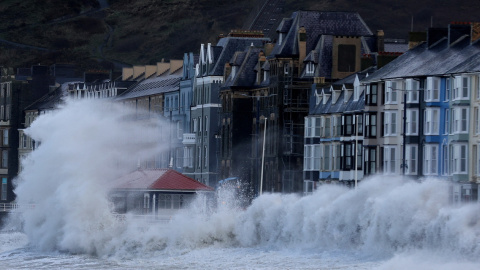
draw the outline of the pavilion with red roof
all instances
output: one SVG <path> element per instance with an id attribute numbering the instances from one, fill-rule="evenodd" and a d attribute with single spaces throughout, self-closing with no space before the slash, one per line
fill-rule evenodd
<path id="1" fill-rule="evenodd" d="M 118 179 L 110 195 L 111 200 L 114 204 L 115 212 L 120 213 L 133 212 L 147 214 L 155 214 L 166 211 L 184 208 L 193 200 L 196 194 L 201 193 L 212 193 L 214 189 L 204 184 L 171 169 L 139 169 L 128 174 Z"/>

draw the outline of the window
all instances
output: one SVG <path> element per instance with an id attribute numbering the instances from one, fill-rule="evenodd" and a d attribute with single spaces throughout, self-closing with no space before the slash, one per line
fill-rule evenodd
<path id="1" fill-rule="evenodd" d="M 416 80 L 412 79 L 407 79 L 406 84 L 407 82 L 407 89 L 404 91 L 407 91 L 407 103 L 418 103 L 419 101 L 419 86 L 420 82 Z"/>
<path id="2" fill-rule="evenodd" d="M 451 145 L 453 153 L 451 153 L 452 158 L 453 157 L 452 161 L 451 172 L 454 174 L 466 174 L 467 172 L 467 145 L 465 144 L 453 144 L 455 145 Z"/>
<path id="3" fill-rule="evenodd" d="M 197 168 L 201 168 L 201 147 L 199 147 L 201 146 L 197 147 Z"/>
<path id="4" fill-rule="evenodd" d="M 427 80 L 427 87 L 425 93 L 425 101 L 429 102 L 438 101 L 439 101 L 440 95 L 440 79 L 438 78 L 428 77 Z"/>
<path id="5" fill-rule="evenodd" d="M 322 146 L 320 145 L 314 145 L 313 148 L 313 153 L 312 151 L 313 156 L 312 163 L 313 161 L 312 168 L 314 170 L 315 170 L 319 171 L 320 169 L 321 162 L 320 162 L 322 155 Z"/>
<path id="6" fill-rule="evenodd" d="M 286 62 L 284 65 L 284 74 L 287 75 L 289 74 L 289 63 Z"/>
<path id="7" fill-rule="evenodd" d="M 22 135 L 22 148 L 27 148 L 27 135 L 23 134 Z"/>
<path id="8" fill-rule="evenodd" d="M 6 129 L 1 130 L 3 131 L 2 142 L 4 146 L 8 146 L 9 144 L 9 131 L 10 130 Z"/>
<path id="9" fill-rule="evenodd" d="M 362 168 L 362 158 L 363 154 L 362 149 L 362 145 L 361 143 L 357 143 L 356 146 L 356 166 L 358 170 L 361 170 Z"/>
<path id="10" fill-rule="evenodd" d="M 480 128 L 479 123 L 480 125 L 479 116 L 479 107 L 475 107 L 474 110 L 474 122 L 475 134 L 479 134 L 480 132 Z"/>
<path id="11" fill-rule="evenodd" d="M 345 170 L 351 170 L 353 167 L 352 160 L 354 152 L 352 148 L 353 148 L 352 145 L 354 144 L 347 143 L 342 145 L 343 151 L 343 157 L 344 159 L 342 169 Z"/>
<path id="12" fill-rule="evenodd" d="M 143 206 L 145 214 L 147 211 L 148 213 L 148 209 L 150 208 L 150 194 L 146 193 L 144 193 L 144 201 Z"/>
<path id="13" fill-rule="evenodd" d="M 208 154 L 207 147 L 205 144 L 204 149 L 204 168 L 207 168 L 208 162 Z"/>
<path id="14" fill-rule="evenodd" d="M 7 195 L 8 183 L 7 178 L 2 178 L 1 193 L 1 197 L 0 199 L 4 201 L 7 200 Z"/>
<path id="15" fill-rule="evenodd" d="M 208 116 L 205 116 L 204 126 L 204 130 L 205 130 L 204 136 L 208 136 Z"/>
<path id="16" fill-rule="evenodd" d="M 353 45 L 340 44 L 339 46 L 338 44 L 338 71 L 341 72 L 354 72 L 356 67 L 356 47 L 357 46 Z"/>
<path id="17" fill-rule="evenodd" d="M 449 101 L 450 97 L 452 84 L 452 80 L 450 78 L 446 78 L 445 83 L 446 81 L 445 90 L 445 101 Z"/>
<path id="18" fill-rule="evenodd" d="M 450 111 L 449 109 L 445 109 L 445 121 L 444 134 L 449 134 L 451 130 L 450 115 Z"/>
<path id="19" fill-rule="evenodd" d="M 406 135 L 410 135 L 410 136 L 414 135 L 418 135 L 418 109 L 407 109 L 406 124 Z"/>
<path id="20" fill-rule="evenodd" d="M 426 175 L 437 175 L 438 173 L 438 145 L 426 144 L 428 145 L 424 145 L 423 154 L 424 165 L 423 166 L 423 174 Z"/>
<path id="21" fill-rule="evenodd" d="M 325 171 L 330 171 L 331 169 L 331 162 L 330 164 L 331 156 L 330 158 L 331 152 L 331 146 L 329 145 L 324 145 L 324 153 L 323 158 L 324 156 L 323 169 Z"/>
<path id="22" fill-rule="evenodd" d="M 373 85 L 369 85 L 366 89 L 365 104 L 365 105 L 370 106 L 376 106 L 377 104 L 377 97 L 378 93 L 377 86 L 376 84 L 371 84 Z"/>
<path id="23" fill-rule="evenodd" d="M 440 109 L 438 108 L 426 108 L 424 112 L 424 135 L 439 135 L 439 123 Z"/>
<path id="24" fill-rule="evenodd" d="M 479 100 L 480 100 L 480 76 L 476 76 L 476 99 Z"/>
<path id="25" fill-rule="evenodd" d="M 365 171 L 366 175 L 376 174 L 376 148 L 374 147 L 366 147 L 365 158 Z"/>
<path id="26" fill-rule="evenodd" d="M 193 132 L 197 132 L 197 125 L 198 127 L 197 122 L 197 118 L 194 118 L 193 121 Z"/>
<path id="27" fill-rule="evenodd" d="M 312 168 L 312 160 L 311 162 L 312 156 L 312 145 L 305 145 L 304 148 L 304 171 L 310 171 Z"/>
<path id="28" fill-rule="evenodd" d="M 356 135 L 362 135 L 363 133 L 363 115 L 355 115 L 354 122 L 356 122 L 355 125 L 357 128 L 355 136 Z"/>
<path id="29" fill-rule="evenodd" d="M 468 133 L 468 107 L 458 107 L 452 109 L 453 123 L 453 133 Z"/>
<path id="30" fill-rule="evenodd" d="M 384 116 L 385 114 L 384 121 L 384 136 L 396 136 L 397 134 L 397 112 L 395 111 L 385 111 Z"/>
<path id="31" fill-rule="evenodd" d="M 325 131 L 324 135 L 327 139 L 328 138 L 331 136 L 331 117 L 329 116 L 328 115 L 325 119 Z"/>
<path id="32" fill-rule="evenodd" d="M 346 136 L 348 135 L 352 135 L 354 129 L 353 122 L 353 115 L 343 115 L 342 117 L 343 133 L 342 135 Z"/>
<path id="33" fill-rule="evenodd" d="M 455 88 L 453 89 L 453 93 L 452 100 L 468 100 L 470 95 L 470 81 L 469 77 L 456 76 L 455 79 Z"/>
<path id="34" fill-rule="evenodd" d="M 337 136 L 341 136 L 342 125 L 342 116 L 338 115 L 336 116 L 332 116 L 334 121 L 334 126 L 333 128 L 334 132 L 334 136 L 339 137 Z"/>
<path id="35" fill-rule="evenodd" d="M 342 148 L 340 144 L 335 144 L 337 145 L 332 145 L 333 154 L 334 158 L 334 170 L 339 171 L 341 167 L 341 150 Z"/>
<path id="36" fill-rule="evenodd" d="M 385 104 L 397 104 L 397 96 L 398 91 L 399 91 L 403 89 L 399 89 L 397 85 L 397 82 L 393 81 L 388 81 L 386 82 L 385 97 Z"/>
<path id="37" fill-rule="evenodd" d="M 405 152 L 405 164 L 406 162 L 405 174 L 410 175 L 416 175 L 417 173 L 418 152 L 418 146 L 416 145 L 406 145 Z"/>
<path id="38" fill-rule="evenodd" d="M 2 168 L 7 168 L 8 166 L 8 150 L 3 150 L 2 153 Z"/>
<path id="39" fill-rule="evenodd" d="M 448 147 L 447 145 L 443 145 L 442 148 L 443 148 L 442 152 L 443 156 L 443 169 L 442 174 L 444 175 L 448 175 L 449 173 L 449 162 Z"/>
<path id="40" fill-rule="evenodd" d="M 189 147 L 184 147 L 184 159 L 183 166 L 189 168 L 193 168 L 193 148 Z"/>
<path id="41" fill-rule="evenodd" d="M 313 75 L 315 70 L 315 68 L 313 62 L 308 62 L 306 66 L 306 74 L 309 75 Z"/>
<path id="42" fill-rule="evenodd" d="M 384 174 L 397 174 L 397 163 L 396 165 L 397 158 L 396 154 L 397 156 L 396 146 L 384 146 L 384 165 L 383 170 L 384 168 Z"/>
<path id="43" fill-rule="evenodd" d="M 376 137 L 377 126 L 377 115 L 374 113 L 370 114 L 366 114 L 365 123 L 365 132 L 366 132 L 365 136 L 368 137 Z"/>

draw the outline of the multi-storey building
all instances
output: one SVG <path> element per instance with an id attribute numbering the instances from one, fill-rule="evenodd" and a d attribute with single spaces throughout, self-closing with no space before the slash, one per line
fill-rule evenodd
<path id="1" fill-rule="evenodd" d="M 16 78 L 13 69 L 1 68 L 0 97 L 0 132 L 1 142 L 0 146 L 1 158 L 0 176 L 1 180 L 0 193 L 0 202 L 9 202 L 14 200 L 13 186 L 12 181 L 18 172 L 19 166 L 19 154 L 18 150 L 19 140 L 19 130 L 22 127 L 23 113 L 24 108 L 35 100 L 48 92 L 50 79 L 47 66 L 36 65 L 31 67 L 27 72 L 28 76 L 20 78 Z"/>
<path id="2" fill-rule="evenodd" d="M 191 117 L 192 129 L 190 134 L 190 138 L 195 138 L 194 159 L 193 158 L 194 168 L 193 173 L 187 174 L 197 180 L 210 186 L 215 186 L 219 180 L 217 172 L 218 161 L 217 158 L 217 146 L 219 142 L 218 117 L 221 106 L 219 95 L 220 87 L 224 81 L 224 71 L 225 65 L 237 51 L 241 51 L 250 46 L 261 47 L 270 40 L 263 37 L 263 33 L 256 31 L 232 31 L 229 35 L 220 39 L 216 46 L 202 44 L 200 49 L 199 60 L 195 69 L 196 73 L 193 86 L 193 94 L 191 110 Z"/>
<path id="3" fill-rule="evenodd" d="M 364 162 L 363 172 L 365 176 L 379 173 L 388 174 L 404 174 L 413 178 L 428 177 L 435 177 L 448 180 L 457 184 L 452 186 L 452 199 L 456 201 L 477 199 L 477 178 L 479 174 L 479 146 L 476 139 L 479 133 L 478 122 L 479 116 L 478 101 L 480 97 L 479 82 L 480 62 L 477 57 L 480 52 L 478 29 L 480 24 L 462 24 L 450 24 L 447 29 L 429 29 L 427 33 L 427 41 L 408 51 L 361 81 L 360 88 L 364 93 L 360 98 L 364 99 L 363 119 L 357 122 L 362 125 L 364 134 L 356 140 L 363 139 L 362 154 Z M 314 175 L 305 170 L 306 180 L 316 180 Z M 342 112 L 342 125 L 350 112 Z M 316 99 L 329 97 L 326 91 Z"/>
<path id="4" fill-rule="evenodd" d="M 182 78 L 180 82 L 180 115 L 182 115 L 183 131 L 183 136 L 182 141 L 183 147 L 183 172 L 191 175 L 194 171 L 195 143 L 196 134 L 192 133 L 193 129 L 191 121 L 191 109 L 193 94 L 193 86 L 195 83 L 195 68 L 199 59 L 198 55 L 191 53 L 185 53 L 183 61 L 183 71 Z"/>
<path id="5" fill-rule="evenodd" d="M 312 83 L 320 83 L 333 81 L 344 78 L 361 70 L 361 56 L 376 51 L 376 38 L 357 13 L 342 12 L 299 11 L 292 14 L 291 18 L 283 19 L 277 29 L 278 35 L 278 41 L 273 50 L 268 56 L 269 68 L 269 76 L 268 95 L 274 95 L 271 108 L 267 107 L 271 103 L 266 103 L 266 107 L 261 107 L 260 110 L 271 110 L 269 116 L 272 122 L 273 136 L 277 138 L 279 146 L 274 159 L 272 175 L 266 172 L 265 179 L 275 179 L 276 183 L 272 190 L 287 192 L 298 192 L 302 190 L 303 176 L 302 177 L 304 149 L 304 119 L 308 114 L 308 101 Z"/>
<path id="6" fill-rule="evenodd" d="M 180 121 L 185 117 L 180 114 L 179 102 L 180 82 L 182 75 L 182 61 L 178 60 L 172 60 L 168 63 L 158 63 L 157 66 L 135 66 L 132 68 L 124 68 L 123 72 L 122 79 L 126 81 L 136 81 L 136 83 L 130 87 L 124 92 L 114 98 L 114 101 L 119 102 L 133 111 L 132 119 L 139 121 L 147 121 L 153 118 L 163 118 L 158 122 L 167 126 L 158 136 L 158 142 L 168 148 L 168 151 L 163 151 L 151 159 L 138 161 L 141 168 L 165 168 L 169 167 L 181 171 L 183 163 L 183 148 L 182 144 L 183 132 L 181 128 L 184 124 Z"/>

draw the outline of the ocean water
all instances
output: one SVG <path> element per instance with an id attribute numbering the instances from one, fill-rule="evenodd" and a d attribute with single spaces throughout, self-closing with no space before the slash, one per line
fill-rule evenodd
<path id="1" fill-rule="evenodd" d="M 125 221 L 119 221 L 111 212 L 112 206 L 107 196 L 115 178 L 136 166 L 135 160 L 142 160 L 168 148 L 157 142 L 168 128 L 161 121 L 137 122 L 128 121 L 130 112 L 114 104 L 92 101 L 70 102 L 54 112 L 40 116 L 26 132 L 42 144 L 22 163 L 23 169 L 15 183 L 18 204 L 36 204 L 12 217 L 0 231 L 0 269 L 300 269 L 480 269 L 480 204 L 452 205 L 448 199 L 448 183 L 435 179 L 426 179 L 420 182 L 402 178 L 377 176 L 363 181 L 356 190 L 334 185 L 325 185 L 309 196 L 265 194 L 255 199 L 247 209 L 239 208 L 231 192 L 227 190 L 219 192 L 219 205 L 208 208 L 200 197 L 188 208 L 177 213 L 169 223 L 151 223 L 127 214 Z"/>

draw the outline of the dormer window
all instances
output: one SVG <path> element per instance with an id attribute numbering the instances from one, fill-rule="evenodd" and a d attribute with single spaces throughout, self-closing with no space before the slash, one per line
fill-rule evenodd
<path id="1" fill-rule="evenodd" d="M 283 33 L 279 33 L 279 37 L 278 44 L 280 45 L 282 43 L 283 37 Z"/>
<path id="2" fill-rule="evenodd" d="M 264 77 L 263 78 L 265 82 L 268 78 L 268 72 L 266 71 L 264 71 Z"/>
<path id="3" fill-rule="evenodd" d="M 322 98 L 322 96 L 324 95 L 320 94 L 315 93 L 316 99 L 316 105 L 317 105 L 321 102 Z"/>
<path id="4" fill-rule="evenodd" d="M 236 75 L 236 69 L 237 67 L 236 66 L 232 66 L 231 76 L 233 79 Z"/>
<path id="5" fill-rule="evenodd" d="M 315 71 L 315 67 L 313 63 L 314 62 L 308 62 L 306 66 L 306 74 L 309 75 L 313 75 Z"/>

